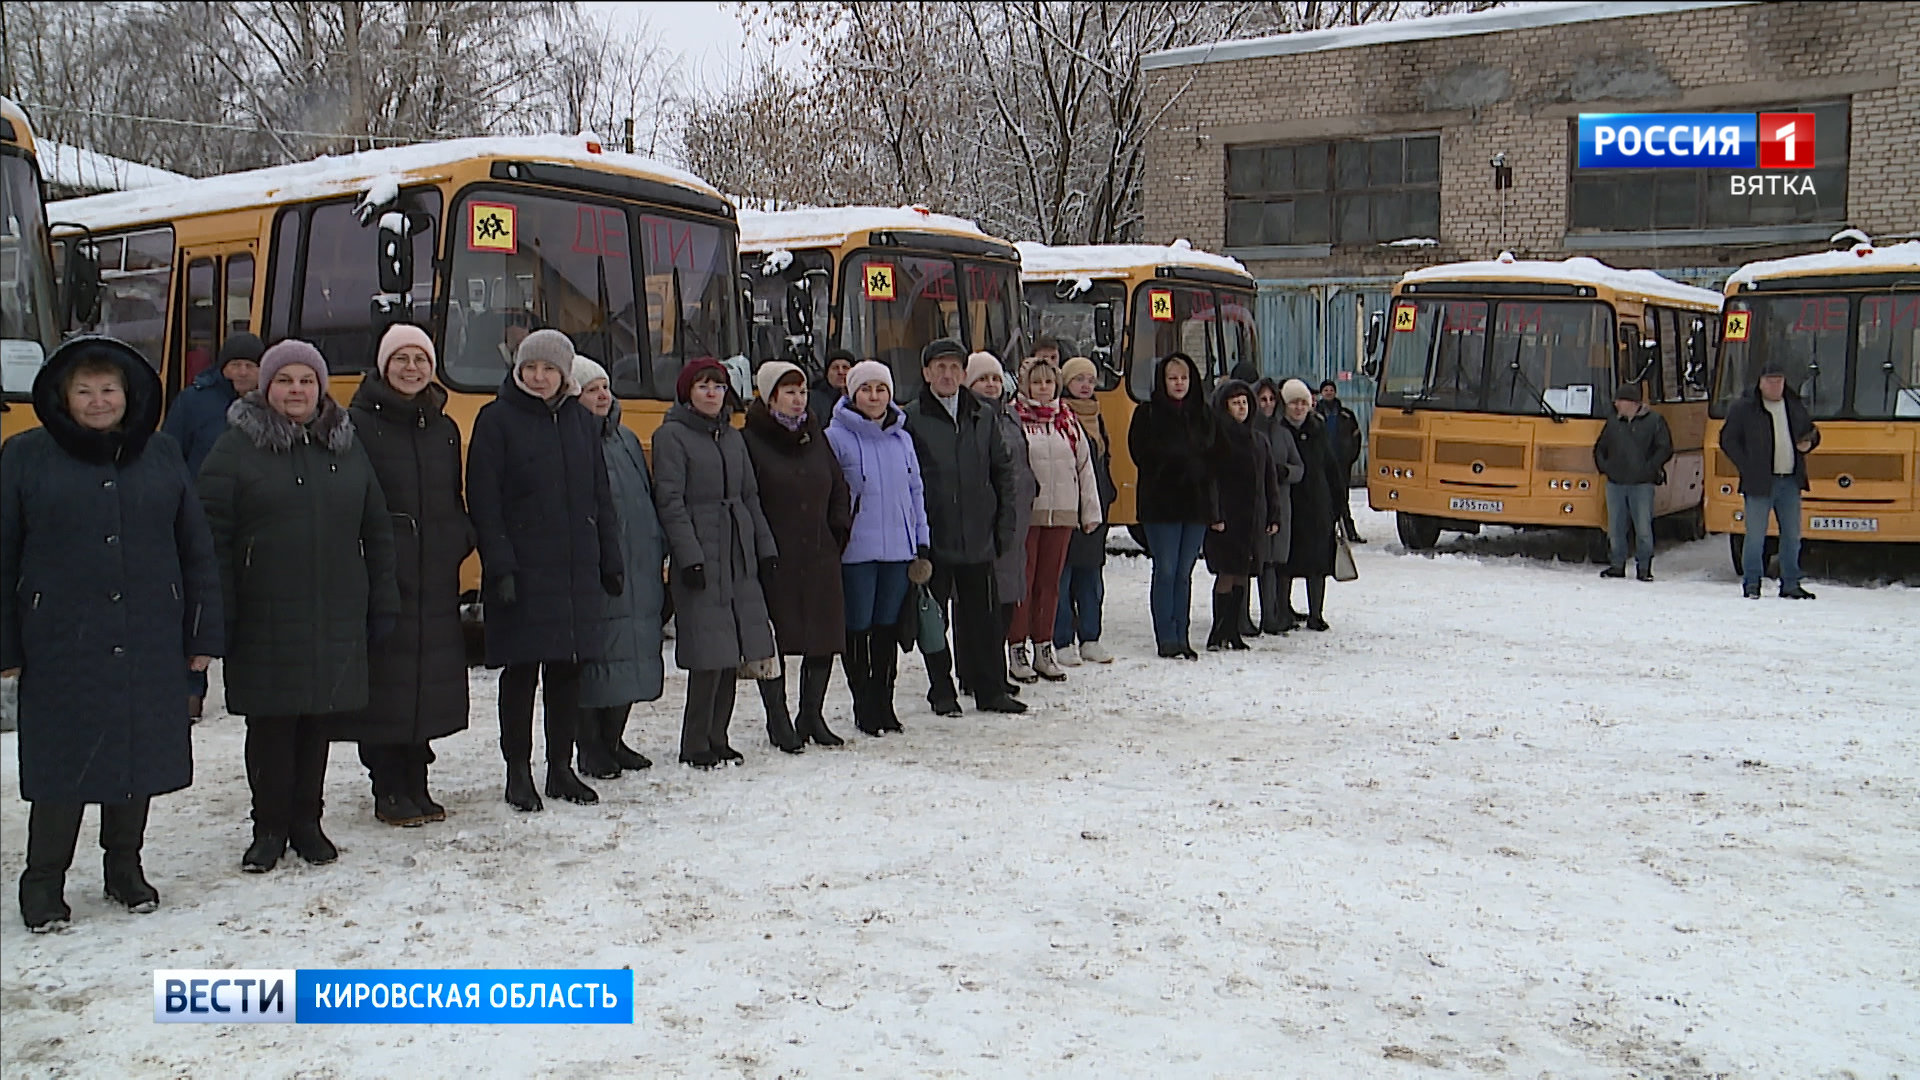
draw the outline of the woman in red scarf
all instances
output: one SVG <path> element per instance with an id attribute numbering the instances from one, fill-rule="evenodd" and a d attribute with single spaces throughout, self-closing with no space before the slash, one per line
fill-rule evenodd
<path id="1" fill-rule="evenodd" d="M 1030 682 L 1039 677 L 1058 682 L 1066 677 L 1054 658 L 1053 631 L 1060 581 L 1073 529 L 1094 532 L 1102 522 L 1100 493 L 1087 436 L 1075 414 L 1059 401 L 1060 377 L 1058 368 L 1048 360 L 1030 358 L 1020 366 L 1015 411 L 1025 436 L 1027 456 L 1039 486 L 1027 539 L 1027 595 L 1018 602 L 1008 629 L 1009 669 L 1015 678 Z M 1037 644 L 1029 664 L 1029 643 Z"/>

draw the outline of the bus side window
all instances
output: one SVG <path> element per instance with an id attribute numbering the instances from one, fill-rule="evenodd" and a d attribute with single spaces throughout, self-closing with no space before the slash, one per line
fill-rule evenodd
<path id="1" fill-rule="evenodd" d="M 364 371 L 372 365 L 373 353 L 371 302 L 378 290 L 377 229 L 359 222 L 353 199 L 315 205 L 308 214 L 306 239 L 299 268 L 298 301 L 291 334 L 318 346 L 334 370 L 344 372 Z M 434 257 L 441 205 L 438 189 L 428 188 L 402 193 L 408 207 L 429 213 L 436 227 L 414 236 L 413 319 L 424 322 L 431 310 Z"/>
<path id="2" fill-rule="evenodd" d="M 1677 318 L 1677 311 L 1658 307 L 1654 311 L 1658 321 L 1660 356 L 1660 384 L 1658 388 L 1659 400 L 1666 402 L 1684 401 L 1684 386 L 1681 355 L 1684 343 L 1681 337 L 1682 325 Z"/>
<path id="3" fill-rule="evenodd" d="M 220 336 L 223 340 L 227 335 L 251 331 L 252 319 L 252 299 L 254 290 L 255 260 L 250 253 L 239 253 L 228 257 L 225 268 L 225 292 L 223 304 L 223 322 Z"/>
<path id="4" fill-rule="evenodd" d="M 188 264 L 186 272 L 185 305 L 181 334 L 181 365 L 180 386 L 189 385 L 212 365 L 218 345 L 220 316 L 217 304 L 215 259 L 208 257 L 195 259 Z"/>
<path id="5" fill-rule="evenodd" d="M 97 244 L 102 283 L 99 320 L 86 329 L 121 340 L 136 349 L 156 370 L 160 370 L 167 343 L 167 313 L 172 281 L 173 257 L 173 234 L 170 226 L 143 232 L 102 239 Z"/>
<path id="6" fill-rule="evenodd" d="M 275 220 L 272 243 L 269 253 L 268 290 L 265 315 L 261 335 L 264 342 L 276 342 L 286 336 L 292 324 L 293 291 L 301 210 L 297 207 L 289 207 L 280 211 Z"/>

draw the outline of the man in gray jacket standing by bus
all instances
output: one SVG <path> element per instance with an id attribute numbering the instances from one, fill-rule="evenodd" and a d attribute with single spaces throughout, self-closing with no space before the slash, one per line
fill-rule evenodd
<path id="1" fill-rule="evenodd" d="M 1672 439 L 1665 418 L 1644 404 L 1639 384 L 1622 384 L 1614 394 L 1615 415 L 1607 421 L 1593 449 L 1595 465 L 1607 481 L 1606 498 L 1608 513 L 1609 567 L 1600 575 L 1604 578 L 1624 578 L 1629 524 L 1634 534 L 1637 580 L 1653 581 L 1651 566 L 1654 549 L 1652 523 L 1655 488 L 1666 481 L 1665 467 L 1673 455 Z"/>

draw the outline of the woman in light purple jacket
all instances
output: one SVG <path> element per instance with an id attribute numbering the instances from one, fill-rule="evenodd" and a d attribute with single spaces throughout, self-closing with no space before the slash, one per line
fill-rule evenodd
<path id="1" fill-rule="evenodd" d="M 870 735 L 903 730 L 892 707 L 898 654 L 895 628 L 911 582 L 925 584 L 932 572 L 927 550 L 930 540 L 919 462 L 902 410 L 893 404 L 891 370 L 876 361 L 857 364 L 848 375 L 847 396 L 837 403 L 827 435 L 850 490 L 853 510 L 852 533 L 841 557 L 848 640 L 842 658 L 854 701 L 856 727 Z"/>

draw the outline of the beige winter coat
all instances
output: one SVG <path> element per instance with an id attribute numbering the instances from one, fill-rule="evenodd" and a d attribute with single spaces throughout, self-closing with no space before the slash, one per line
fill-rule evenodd
<path id="1" fill-rule="evenodd" d="M 1096 526 L 1102 523 L 1100 494 L 1088 439 L 1082 430 L 1073 441 L 1054 425 L 1023 422 L 1021 426 L 1026 436 L 1028 459 L 1038 484 L 1031 523 L 1032 527 L 1073 527 Z"/>

